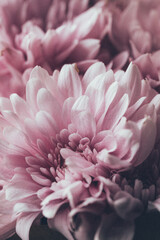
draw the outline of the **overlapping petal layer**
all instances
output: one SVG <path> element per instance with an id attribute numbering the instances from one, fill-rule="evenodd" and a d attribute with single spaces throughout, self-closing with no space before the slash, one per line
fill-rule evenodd
<path id="1" fill-rule="evenodd" d="M 110 9 L 112 13 L 112 22 L 110 25 L 110 39 L 113 45 L 119 53 L 124 50 L 128 52 L 128 60 L 135 59 L 135 62 L 139 68 L 143 77 L 149 79 L 152 87 L 156 88 L 159 92 L 159 70 L 160 68 L 158 59 L 159 59 L 160 40 L 160 35 L 159 31 L 160 27 L 159 15 L 160 9 L 159 1 L 155 0 L 152 1 L 148 0 L 138 0 L 120 1 L 110 2 Z"/>
<path id="2" fill-rule="evenodd" d="M 0 80 L 2 87 L 1 96 L 8 96 L 12 93 L 15 92 L 22 96 L 24 95 L 26 81 L 31 70 L 34 66 L 38 65 L 42 66 L 51 73 L 55 68 L 60 67 L 65 63 L 83 62 L 80 64 L 84 65 L 85 60 L 87 65 L 91 64 L 97 56 L 100 48 L 100 42 L 108 30 L 108 13 L 102 9 L 104 4 L 100 2 L 89 9 L 89 0 L 80 1 L 66 0 L 68 1 L 61 0 L 33 1 L 15 0 L 13 1 L 1 1 L 0 6 L 1 21 L 0 30 L 0 50 L 1 54 L 0 59 L 0 69 L 4 69 L 0 73 Z M 19 10 L 17 13 L 17 7 L 18 6 Z M 9 84 L 9 88 L 5 87 Z"/>
<path id="3" fill-rule="evenodd" d="M 111 214 L 113 222 L 118 228 L 119 219 L 123 219 L 122 225 L 126 225 L 126 221 L 130 221 L 131 225 L 127 223 L 129 240 L 133 235 L 133 220 L 142 213 L 144 204 L 142 199 L 125 191 L 120 183 L 118 184 L 112 180 L 114 174 L 139 167 L 149 156 L 158 141 L 157 131 L 158 131 L 160 105 L 159 103 L 160 95 L 154 91 L 146 80 L 142 80 L 139 72 L 135 64 L 130 64 L 126 72 L 118 71 L 115 75 L 111 70 L 107 71 L 103 63 L 99 62 L 91 66 L 83 76 L 79 75 L 75 65 L 64 65 L 59 73 L 57 69 L 51 76 L 47 71 L 39 67 L 34 67 L 26 87 L 26 100 L 13 93 L 9 99 L 0 97 L 0 125 L 1 129 L 0 138 L 0 148 L 1 166 L 7 166 L 6 174 L 2 174 L 2 168 L 0 172 L 4 182 L 3 189 L 7 201 L 11 202 L 13 206 L 12 219 L 16 221 L 16 231 L 23 240 L 28 240 L 28 233 L 31 225 L 36 218 L 43 216 L 47 218 L 50 226 L 58 226 L 57 220 L 67 222 L 68 228 L 64 227 L 61 232 L 66 235 L 68 239 L 73 239 L 72 235 L 77 239 L 89 239 L 88 236 L 98 239 L 104 234 L 104 224 L 109 227 L 107 218 Z M 91 226 L 85 224 L 94 216 L 96 216 L 95 231 L 90 236 Z M 87 236 L 83 236 L 83 223 L 86 230 Z M 125 236 L 121 233 L 121 240 Z"/>

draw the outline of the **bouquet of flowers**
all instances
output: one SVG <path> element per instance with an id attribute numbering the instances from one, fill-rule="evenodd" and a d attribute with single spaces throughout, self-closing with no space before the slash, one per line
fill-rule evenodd
<path id="1" fill-rule="evenodd" d="M 49 228 L 58 230 L 67 240 L 133 240 L 135 232 L 135 220 L 141 216 L 145 216 L 152 211 L 160 211 L 160 56 L 160 0 L 53 0 L 0 0 L 0 155 L 0 239 L 5 240 L 16 233 L 22 240 L 29 240 L 29 233 L 32 225 L 39 226 L 45 223 Z"/>

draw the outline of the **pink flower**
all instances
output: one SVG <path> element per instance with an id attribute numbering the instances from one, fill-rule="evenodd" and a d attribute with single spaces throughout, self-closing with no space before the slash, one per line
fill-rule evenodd
<path id="1" fill-rule="evenodd" d="M 2 180 L 5 182 L 1 191 L 5 191 L 5 199 L 13 206 L 12 219 L 16 221 L 16 231 L 23 240 L 27 240 L 30 227 L 35 219 L 43 216 L 48 219 L 49 226 L 59 228 L 58 221 L 65 222 L 60 230 L 69 239 L 88 239 L 88 235 L 84 236 L 84 228 L 87 235 L 92 231 L 87 221 L 96 215 L 96 219 L 93 223 L 95 231 L 90 236 L 95 236 L 95 239 L 102 239 L 104 224 L 109 230 L 112 223 L 116 226 L 121 218 L 121 227 L 128 226 L 125 235 L 121 232 L 120 239 L 127 235 L 129 240 L 133 235 L 133 220 L 143 212 L 143 204 L 141 199 L 137 199 L 122 189 L 121 185 L 114 182 L 112 178 L 115 172 L 129 171 L 142 165 L 151 153 L 155 145 L 159 140 L 157 135 L 159 122 L 160 96 L 152 89 L 147 81 L 141 80 L 139 70 L 131 63 L 126 72 L 118 71 L 115 75 L 111 70 L 107 72 L 103 63 L 99 62 L 91 66 L 83 76 L 79 76 L 75 65 L 64 65 L 60 72 L 56 69 L 51 77 L 42 67 L 34 67 L 26 87 L 26 101 L 16 94 L 12 94 L 9 99 L 0 97 L 0 109 L 1 113 L 0 122 L 1 131 L 0 144 L 0 156 L 1 166 L 8 169 Z M 83 224 L 79 224 L 79 218 Z M 127 202 L 128 207 L 124 208 Z M 112 220 L 110 224 L 109 216 Z"/>
<path id="2" fill-rule="evenodd" d="M 119 51 L 128 49 L 130 51 L 130 55 L 135 58 L 139 56 L 144 53 L 152 52 L 158 50 L 160 47 L 160 35 L 159 30 L 160 26 L 159 13 L 160 8 L 159 1 L 155 0 L 151 1 L 152 0 L 132 0 L 130 1 L 123 1 L 128 5 L 121 9 L 119 7 L 115 7 L 113 2 L 111 5 L 111 7 L 113 14 L 111 32 L 110 36 L 113 43 Z"/>
<path id="3" fill-rule="evenodd" d="M 3 82 L 3 78 L 7 78 L 11 88 L 6 91 L 2 91 L 1 95 L 8 96 L 12 93 L 15 92 L 19 94 L 19 90 L 24 92 L 25 82 L 25 76 L 23 76 L 24 71 L 28 71 L 35 66 L 38 65 L 42 66 L 51 73 L 55 68 L 60 67 L 65 63 L 81 62 L 84 63 L 91 64 L 96 57 L 99 51 L 101 41 L 108 30 L 108 17 L 107 13 L 103 11 L 103 3 L 99 3 L 89 9 L 89 1 L 87 0 L 82 1 L 74 0 L 56 0 L 36 1 L 13 0 L 11 1 L 1 1 L 0 6 L 1 19 L 0 32 L 0 47 L 1 55 L 0 60 L 6 69 L 5 73 L 0 74 L 0 81 Z M 19 7 L 19 11 L 17 13 L 17 6 Z M 15 74 L 16 78 L 21 80 L 15 80 Z M 17 86 L 13 88 L 12 85 Z"/>
<path id="4" fill-rule="evenodd" d="M 110 25 L 109 38 L 112 51 L 109 57 L 110 59 L 109 68 L 111 67 L 116 70 L 122 68 L 128 64 L 131 60 L 136 63 L 140 70 L 142 77 L 148 79 L 152 87 L 159 91 L 159 74 L 160 70 L 159 61 L 158 62 L 160 51 L 159 53 L 160 46 L 159 41 L 160 37 L 159 30 L 160 22 L 158 16 L 160 8 L 159 1 L 155 0 L 151 1 L 152 0 L 134 0 L 136 1 L 130 0 L 129 1 L 123 0 L 119 0 L 114 2 L 110 1 L 108 7 L 111 12 Z M 115 61 L 114 56 L 118 54 L 115 65 Z"/>

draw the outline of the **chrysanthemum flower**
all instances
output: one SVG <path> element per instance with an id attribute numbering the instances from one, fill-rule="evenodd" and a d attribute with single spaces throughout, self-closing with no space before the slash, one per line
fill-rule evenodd
<path id="1" fill-rule="evenodd" d="M 110 32 L 109 36 L 112 51 L 110 57 L 112 66 L 114 66 L 113 57 L 119 53 L 123 56 L 124 52 L 128 52 L 128 56 L 121 57 L 119 61 L 121 65 L 118 62 L 118 67 L 120 66 L 124 67 L 126 63 L 126 65 L 132 60 L 139 68 L 141 72 L 142 77 L 148 79 L 152 87 L 159 91 L 160 89 L 159 85 L 160 65 L 158 60 L 160 56 L 160 35 L 159 31 L 160 25 L 159 17 L 160 8 L 159 1 L 155 0 L 151 1 L 152 0 L 128 0 L 130 1 L 122 0 L 116 1 L 109 1 L 108 5 L 111 12 L 112 17 L 110 19 Z"/>
<path id="2" fill-rule="evenodd" d="M 142 54 L 155 51 L 160 49 L 160 43 L 159 38 L 160 40 L 159 26 L 160 28 L 159 12 L 160 10 L 159 1 L 155 0 L 151 1 L 152 0 L 131 0 L 129 1 L 124 1 L 127 3 L 124 9 L 121 9 L 117 7 L 115 9 L 113 2 L 113 19 L 111 31 L 111 39 L 118 50 L 122 50 L 127 49 L 130 51 L 130 55 L 136 58 Z"/>
<path id="3" fill-rule="evenodd" d="M 135 65 L 131 64 L 126 72 L 119 71 L 114 75 L 112 71 L 107 71 L 103 63 L 98 62 L 91 66 L 83 76 L 79 76 L 75 65 L 64 65 L 60 72 L 56 70 L 51 77 L 42 67 L 34 67 L 26 87 L 26 101 L 16 94 L 12 94 L 9 99 L 0 97 L 0 109 L 1 113 L 0 122 L 0 157 L 1 165 L 7 171 L 3 178 L 4 183 L 1 190 L 5 192 L 5 198 L 13 206 L 12 221 L 16 220 L 16 231 L 23 240 L 28 240 L 28 235 L 31 224 L 38 217 L 44 217 L 48 219 L 49 226 L 60 228 L 59 221 L 64 222 L 60 230 L 68 239 L 102 239 L 104 224 L 108 230 L 113 223 L 115 227 L 121 218 L 121 227 L 126 226 L 126 235 L 133 236 L 133 219 L 143 212 L 143 201 L 122 190 L 121 185 L 114 182 L 112 176 L 116 173 L 127 171 L 140 166 L 152 152 L 153 148 L 158 141 L 160 101 L 160 95 L 155 92 L 145 80 L 141 80 L 139 71 Z M 93 224 L 94 230 L 89 225 L 90 220 Z M 4 171 L 1 167 L 0 173 Z M 92 216 L 96 217 L 95 221 Z"/>
<path id="4" fill-rule="evenodd" d="M 73 0 L 48 0 L 44 1 L 32 0 L 12 0 L 10 1 L 1 1 L 0 6 L 0 49 L 1 53 L 0 62 L 0 66 L 4 64 L 5 71 L 0 71 L 0 81 L 7 79 L 11 87 L 6 91 L 1 90 L 3 96 L 9 96 L 9 94 L 15 92 L 19 94 L 20 91 L 24 92 L 25 81 L 26 77 L 22 76 L 24 71 L 30 72 L 30 69 L 38 64 L 46 69 L 51 73 L 55 67 L 60 67 L 63 63 L 86 62 L 88 66 L 97 55 L 100 47 L 101 40 L 107 32 L 108 22 L 108 16 L 103 10 L 103 4 L 101 2 L 90 8 L 88 0 L 81 1 Z M 12 80 L 14 83 L 14 88 L 12 88 Z M 19 10 L 17 13 L 17 5 Z"/>

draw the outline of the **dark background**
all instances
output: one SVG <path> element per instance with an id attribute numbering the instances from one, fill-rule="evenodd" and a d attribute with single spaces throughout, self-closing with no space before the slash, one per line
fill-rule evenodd
<path id="1" fill-rule="evenodd" d="M 136 223 L 136 226 L 135 235 L 133 240 L 160 240 L 160 213 L 156 212 L 151 212 L 153 213 L 150 213 L 137 219 L 135 225 Z M 48 225 L 43 225 L 39 227 L 37 226 L 32 227 L 30 233 L 30 240 L 66 240 L 66 238 L 65 238 L 60 234 L 59 233 L 49 229 L 47 226 Z M 6 240 L 22 240 L 16 235 L 15 235 L 10 238 Z"/>

